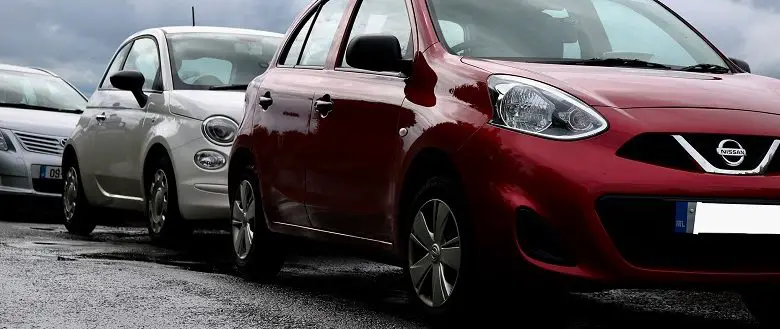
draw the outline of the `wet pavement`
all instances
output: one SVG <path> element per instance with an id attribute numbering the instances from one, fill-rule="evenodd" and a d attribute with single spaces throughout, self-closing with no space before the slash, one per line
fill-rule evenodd
<path id="1" fill-rule="evenodd" d="M 230 262 L 230 238 L 227 232 L 215 230 L 198 231 L 191 240 L 175 248 L 162 248 L 151 245 L 144 228 L 99 226 L 90 238 L 80 238 L 69 235 L 61 225 L 40 223 L 0 222 L 0 328 L 56 327 L 61 328 L 145 327 L 150 328 L 227 328 L 246 327 L 269 328 L 417 328 L 426 325 L 408 305 L 399 268 L 361 260 L 329 249 L 305 247 L 292 252 L 278 280 L 265 284 L 248 282 L 235 275 Z M 669 326 L 712 328 L 757 328 L 737 296 L 727 293 L 640 290 L 636 291 L 614 290 L 592 294 L 571 294 L 571 308 L 559 315 L 567 319 L 567 328 L 655 328 Z M 514 312 L 510 319 L 513 327 L 522 327 L 522 313 Z"/>

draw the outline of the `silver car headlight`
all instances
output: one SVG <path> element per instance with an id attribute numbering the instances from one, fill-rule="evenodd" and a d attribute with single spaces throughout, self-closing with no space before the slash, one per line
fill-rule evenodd
<path id="1" fill-rule="evenodd" d="M 206 139 L 212 143 L 222 146 L 230 146 L 235 140 L 239 126 L 234 120 L 224 116 L 214 116 L 205 120 L 202 125 L 202 131 Z"/>
<path id="2" fill-rule="evenodd" d="M 494 113 L 492 124 L 524 133 L 559 140 L 574 140 L 590 137 L 605 131 L 608 127 L 608 123 L 601 115 L 588 105 L 565 92 L 549 85 L 529 79 L 507 75 L 493 75 L 488 80 L 488 85 L 493 103 Z"/>
<path id="3" fill-rule="evenodd" d="M 15 151 L 15 149 L 12 143 L 10 138 L 4 131 L 0 130 L 0 151 Z"/>

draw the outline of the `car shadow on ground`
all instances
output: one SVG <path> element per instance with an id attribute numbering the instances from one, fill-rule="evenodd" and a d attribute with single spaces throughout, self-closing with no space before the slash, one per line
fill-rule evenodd
<path id="1" fill-rule="evenodd" d="M 343 300 L 346 306 L 371 310 L 420 324 L 426 323 L 411 305 L 400 268 L 385 265 L 359 259 L 341 249 L 300 241 L 288 244 L 288 259 L 278 278 L 268 283 L 257 283 L 258 289 L 263 285 L 271 284 L 286 288 L 300 294 Z M 693 300 L 698 297 L 684 297 L 685 301 L 676 304 L 663 301 L 663 293 L 651 298 L 658 305 L 639 305 L 645 301 L 631 303 L 617 299 L 593 297 L 589 294 L 571 294 L 566 306 L 551 310 L 549 317 L 559 320 L 547 322 L 542 328 L 560 327 L 570 329 L 621 328 L 654 329 L 667 326 L 718 329 L 739 329 L 758 328 L 745 314 L 735 316 L 733 309 L 742 305 L 728 305 L 728 314 L 719 314 L 717 309 L 702 313 L 694 310 L 707 306 L 708 300 Z M 228 231 L 211 229 L 197 231 L 192 237 L 164 247 L 153 247 L 141 225 L 130 219 L 132 228 L 104 229 L 87 238 L 68 236 L 69 239 L 103 242 L 119 247 L 121 251 L 99 252 L 87 252 L 79 256 L 86 258 L 151 262 L 173 266 L 193 271 L 231 275 L 237 275 L 232 262 L 232 242 Z M 476 323 L 524 323 L 523 308 L 517 302 L 520 298 L 489 304 L 492 309 L 475 309 L 471 318 Z M 128 219 L 114 219 L 115 225 L 126 224 Z M 39 223 L 50 223 L 47 218 Z M 29 218 L 22 218 L 25 222 L 30 222 Z"/>
<path id="2" fill-rule="evenodd" d="M 422 317 L 412 307 L 406 292 L 401 269 L 396 267 L 360 260 L 338 248 L 327 247 L 303 241 L 296 241 L 288 252 L 288 259 L 279 277 L 268 284 L 278 285 L 305 295 L 325 296 L 344 300 L 348 305 L 372 310 L 418 323 L 425 323 Z M 719 329 L 739 329 L 758 328 L 752 321 L 743 319 L 732 319 L 711 314 L 703 316 L 691 315 L 690 309 L 676 309 L 660 301 L 657 307 L 631 307 L 615 301 L 606 301 L 583 294 L 571 294 L 567 306 L 553 311 L 549 314 L 562 321 L 546 323 L 543 328 L 559 327 L 566 328 L 623 328 L 654 329 L 667 326 Z M 170 252 L 155 256 L 132 254 L 114 254 L 94 255 L 90 257 L 144 261 L 172 265 L 188 270 L 236 275 L 231 259 L 232 249 L 230 235 L 222 230 L 196 233 L 188 240 L 166 248 Z M 492 323 L 517 323 L 522 316 L 522 308 L 509 301 L 500 303 L 505 307 L 475 310 L 473 320 L 480 322 L 488 320 Z M 683 302 L 686 308 L 697 308 L 700 304 L 696 301 Z"/>

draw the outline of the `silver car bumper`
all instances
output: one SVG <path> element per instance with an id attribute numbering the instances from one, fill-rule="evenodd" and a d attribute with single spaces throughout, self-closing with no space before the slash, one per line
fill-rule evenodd
<path id="1" fill-rule="evenodd" d="M 224 154 L 226 159 L 230 151 L 229 147 L 214 146 L 203 138 L 196 138 L 188 143 L 172 150 L 174 170 L 176 177 L 179 206 L 183 218 L 190 220 L 217 220 L 230 218 L 230 208 L 228 196 L 228 164 L 217 170 L 204 170 L 195 164 L 194 156 L 196 152 L 203 150 L 215 150 Z"/>
<path id="2" fill-rule="evenodd" d="M 52 166 L 57 167 L 61 166 L 61 155 L 46 154 L 30 152 L 24 149 L 16 137 L 9 130 L 2 130 L 9 138 L 14 150 L 4 151 L 0 151 L 0 194 L 11 195 L 48 197 L 51 198 L 60 197 L 62 188 L 62 179 L 42 179 L 40 173 L 40 166 Z M 0 138 L 4 138 L 1 134 Z"/>

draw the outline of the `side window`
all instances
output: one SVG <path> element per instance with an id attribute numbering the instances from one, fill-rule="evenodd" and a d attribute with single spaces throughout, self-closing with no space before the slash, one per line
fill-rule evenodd
<path id="1" fill-rule="evenodd" d="M 632 9 L 618 2 L 603 0 L 592 0 L 612 46 L 612 52 L 604 54 L 605 57 L 629 57 L 671 65 L 687 66 L 697 64 L 696 60 L 672 37 L 656 24 Z M 626 26 L 632 26 L 628 30 Z"/>
<path id="2" fill-rule="evenodd" d="M 128 70 L 141 72 L 145 78 L 144 89 L 152 89 L 160 67 L 159 53 L 155 41 L 150 38 L 142 38 L 135 41 L 127 57 L 123 70 Z"/>
<path id="3" fill-rule="evenodd" d="M 310 29 L 313 19 L 317 14 L 313 14 L 308 17 L 306 23 L 303 24 L 302 28 L 298 31 L 296 36 L 286 54 L 285 58 L 282 62 L 282 65 L 292 66 L 296 65 L 299 58 L 305 41 Z"/>
<path id="4" fill-rule="evenodd" d="M 347 0 L 330 0 L 323 5 L 315 20 L 309 37 L 302 54 L 300 65 L 311 66 L 324 66 L 326 62 L 327 56 L 333 42 L 336 31 L 346 8 Z"/>
<path id="5" fill-rule="evenodd" d="M 439 20 L 439 26 L 444 39 L 447 44 L 452 46 L 462 44 L 465 40 L 465 32 L 462 26 L 456 23 L 450 21 L 444 20 Z"/>
<path id="6" fill-rule="evenodd" d="M 395 36 L 400 41 L 401 51 L 405 59 L 410 59 L 413 55 L 413 49 L 409 49 L 410 40 L 412 31 L 405 3 L 405 0 L 363 0 L 356 16 L 349 35 L 349 39 L 345 47 L 355 38 L 362 35 L 371 34 L 387 34 Z M 340 66 L 348 67 L 345 55 Z"/>
<path id="7" fill-rule="evenodd" d="M 121 68 L 124 63 L 133 42 L 129 42 L 122 47 L 117 54 L 110 66 L 105 77 L 100 86 L 100 88 L 113 88 L 110 82 L 110 76 L 121 70 Z"/>

